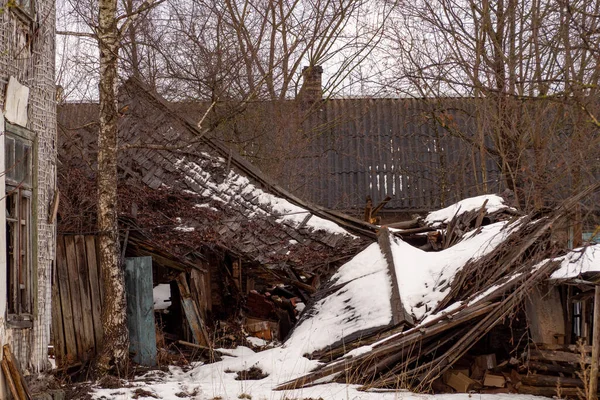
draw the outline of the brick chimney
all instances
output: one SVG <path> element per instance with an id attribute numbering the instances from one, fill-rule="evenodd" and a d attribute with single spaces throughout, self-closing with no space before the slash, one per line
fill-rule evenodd
<path id="1" fill-rule="evenodd" d="M 314 66 L 305 66 L 302 71 L 303 83 L 297 97 L 300 100 L 306 102 L 311 102 L 320 101 L 322 98 L 322 78 L 323 68 L 319 65 Z"/>

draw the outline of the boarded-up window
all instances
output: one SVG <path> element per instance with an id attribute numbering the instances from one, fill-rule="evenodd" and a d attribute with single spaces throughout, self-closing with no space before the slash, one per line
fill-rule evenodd
<path id="1" fill-rule="evenodd" d="M 30 327 L 32 323 L 34 275 L 32 248 L 32 171 L 33 145 L 32 141 L 17 135 L 7 132 L 5 136 L 6 184 L 6 228 L 7 270 L 8 320 L 13 327 Z"/>

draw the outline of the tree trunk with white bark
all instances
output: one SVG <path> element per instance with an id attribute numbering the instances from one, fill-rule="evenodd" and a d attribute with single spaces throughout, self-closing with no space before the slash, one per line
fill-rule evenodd
<path id="1" fill-rule="evenodd" d="M 105 297 L 102 315 L 102 323 L 104 331 L 104 343 L 98 357 L 98 373 L 103 374 L 111 370 L 119 374 L 127 366 L 129 340 L 127 327 L 124 276 L 120 263 L 117 218 L 117 122 L 118 118 L 117 97 L 117 69 L 119 42 L 116 13 L 117 9 L 117 0 L 99 0 L 98 41 L 100 52 L 100 74 L 99 87 L 100 109 L 100 125 L 98 143 L 98 206 L 99 254 Z"/>

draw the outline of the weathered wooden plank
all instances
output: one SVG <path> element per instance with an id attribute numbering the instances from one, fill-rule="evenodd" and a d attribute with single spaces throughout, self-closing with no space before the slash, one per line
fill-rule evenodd
<path id="1" fill-rule="evenodd" d="M 96 346 L 96 351 L 98 351 L 103 339 L 103 331 L 101 317 L 102 308 L 101 289 L 101 281 L 98 274 L 98 269 L 96 253 L 96 242 L 94 236 L 84 236 L 87 260 L 87 264 L 89 273 L 90 295 L 93 321 L 93 327 Z"/>
<path id="2" fill-rule="evenodd" d="M 204 281 L 204 273 L 197 270 L 191 270 L 190 277 L 190 288 L 192 296 L 198 306 L 199 311 L 202 319 L 205 320 L 207 316 L 207 305 L 210 298 L 209 293 L 206 289 L 206 285 Z"/>
<path id="3" fill-rule="evenodd" d="M 60 292 L 60 306 L 62 313 L 65 342 L 64 355 L 63 361 L 64 365 L 68 365 L 76 361 L 78 353 L 77 348 L 77 343 L 74 324 L 72 304 L 72 298 L 70 288 L 70 281 L 66 256 L 64 236 L 59 236 L 57 242 L 57 272 L 58 284 Z"/>
<path id="4" fill-rule="evenodd" d="M 180 292 L 182 305 L 187 319 L 189 323 L 194 339 L 197 344 L 208 346 L 209 344 L 208 336 L 207 332 L 199 312 L 197 306 L 192 297 L 188 285 L 185 273 L 182 273 L 178 276 L 177 281 L 178 287 Z"/>
<path id="5" fill-rule="evenodd" d="M 81 294 L 79 282 L 79 275 L 74 238 L 73 236 L 64 236 L 65 248 L 65 252 L 67 263 L 68 276 L 67 277 L 71 294 L 71 302 L 70 306 L 73 313 L 73 317 L 75 336 L 77 344 L 77 356 L 79 360 L 86 360 L 84 347 L 85 339 L 85 331 L 82 324 L 83 314 L 81 303 Z"/>
<path id="6" fill-rule="evenodd" d="M 78 279 L 81 303 L 82 316 L 83 344 L 82 342 L 85 360 L 91 357 L 95 354 L 95 340 L 93 318 L 91 302 L 91 295 L 89 281 L 89 269 L 87 261 L 85 241 L 83 235 L 75 235 L 74 240 L 77 263 Z"/>
<path id="7" fill-rule="evenodd" d="M 566 396 L 579 398 L 581 396 L 585 397 L 582 390 L 580 388 L 550 387 L 540 387 L 524 385 L 517 385 L 517 392 L 520 394 L 526 394 L 549 397 L 554 397 L 560 395 L 561 399 Z"/>
<path id="8" fill-rule="evenodd" d="M 564 338 L 565 332 L 564 314 L 560 296 L 559 289 L 553 285 L 543 284 L 534 289 L 529 295 L 525 303 L 526 316 L 532 340 L 535 343 L 542 343 L 553 344 L 557 343 L 557 334 Z"/>
<path id="9" fill-rule="evenodd" d="M 130 351 L 134 354 L 133 361 L 141 365 L 148 366 L 156 366 L 156 337 L 153 304 L 152 257 L 136 257 L 134 258 L 126 258 L 125 263 L 125 280 L 127 299 L 127 316 L 130 339 Z"/>
<path id="10" fill-rule="evenodd" d="M 52 316 L 52 332 L 55 360 L 57 365 L 60 366 L 63 364 L 63 358 L 65 350 L 65 341 L 63 323 L 63 316 L 60 297 L 60 287 L 59 287 L 56 261 L 54 261 L 52 271 Z"/>
<path id="11" fill-rule="evenodd" d="M 521 377 L 521 381 L 524 385 L 535 386 L 549 386 L 554 388 L 559 387 L 579 387 L 583 388 L 584 384 L 582 380 L 578 378 L 574 378 L 555 376 L 532 374 L 534 375 L 524 375 Z"/>

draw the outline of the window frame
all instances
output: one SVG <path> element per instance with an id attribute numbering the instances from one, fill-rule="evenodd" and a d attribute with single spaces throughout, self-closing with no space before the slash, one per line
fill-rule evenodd
<path id="1" fill-rule="evenodd" d="M 23 6 L 21 3 L 25 0 L 14 0 L 14 4 L 11 8 L 14 12 L 19 18 L 24 19 L 24 22 L 33 22 L 35 15 L 35 0 L 28 0 L 30 6 Z"/>
<path id="2" fill-rule="evenodd" d="M 35 214 L 34 201 L 34 181 L 36 146 L 35 135 L 30 131 L 22 127 L 5 122 L 4 142 L 5 146 L 5 170 L 4 174 L 5 182 L 6 244 L 6 272 L 7 298 L 6 317 L 7 325 L 11 328 L 32 328 L 35 310 L 36 271 L 35 265 L 36 257 L 36 249 L 34 245 Z M 24 174 L 19 175 L 17 155 L 17 142 L 21 142 L 23 159 L 27 162 Z M 13 140 L 12 151 L 12 166 L 8 165 L 9 155 L 9 140 Z M 7 212 L 12 209 L 12 216 Z M 24 150 L 29 147 L 28 153 Z"/>

